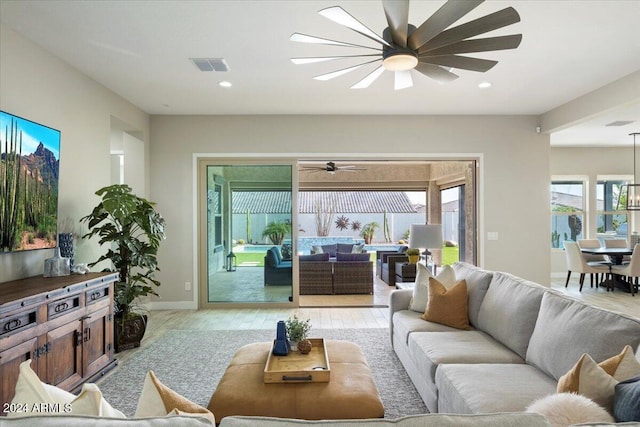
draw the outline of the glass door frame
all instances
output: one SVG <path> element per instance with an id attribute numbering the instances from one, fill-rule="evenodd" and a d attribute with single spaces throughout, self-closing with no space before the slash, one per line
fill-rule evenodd
<path id="1" fill-rule="evenodd" d="M 297 257 L 293 257 L 292 278 L 292 297 L 290 302 L 266 302 L 262 301 L 250 302 L 208 302 L 208 287 L 207 220 L 207 166 L 291 166 L 291 203 L 292 207 L 291 218 L 292 224 L 297 224 L 298 216 L 298 184 L 297 159 L 285 159 L 281 157 L 275 158 L 267 156 L 262 159 L 257 159 L 253 157 L 248 157 L 200 156 L 194 155 L 194 164 L 196 169 L 194 198 L 196 205 L 194 233 L 195 237 L 194 258 L 195 262 L 194 271 L 197 278 L 196 294 L 195 298 L 199 309 L 229 308 L 254 308 L 258 307 L 281 308 L 293 308 L 298 307 L 299 301 L 298 270 Z M 292 232 L 293 254 L 297 253 L 297 245 L 295 239 L 295 227 Z M 223 203 L 225 207 L 229 202 L 230 194 L 226 194 Z M 222 227 L 226 231 L 230 224 L 226 224 Z"/>

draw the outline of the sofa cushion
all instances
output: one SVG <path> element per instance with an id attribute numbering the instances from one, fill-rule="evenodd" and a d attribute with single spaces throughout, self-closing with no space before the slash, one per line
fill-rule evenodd
<path id="1" fill-rule="evenodd" d="M 628 344 L 636 351 L 640 343 L 640 320 L 621 314 L 595 307 L 549 290 L 543 296 L 538 316 L 526 355 L 526 361 L 557 380 L 568 371 L 585 352 L 598 362 L 611 357 L 619 353 Z"/>
<path id="2" fill-rule="evenodd" d="M 328 253 L 316 253 L 318 254 L 304 255 L 300 255 L 299 257 L 299 261 L 302 262 L 316 262 L 329 261 L 330 257 Z"/>
<path id="3" fill-rule="evenodd" d="M 483 270 L 471 264 L 462 262 L 455 262 L 452 266 L 456 274 L 456 279 L 460 280 L 464 279 L 466 281 L 468 294 L 468 304 L 469 320 L 470 324 L 477 327 L 479 310 L 489 286 L 493 276 L 493 272 Z"/>
<path id="4" fill-rule="evenodd" d="M 305 426 L 354 427 L 361 427 L 369 425 L 380 427 L 551 427 L 543 416 L 537 414 L 517 413 L 498 414 L 461 415 L 455 414 L 433 414 L 413 415 L 392 419 L 342 420 L 299 420 L 263 417 L 241 416 L 232 416 L 223 418 L 219 427 L 288 427 Z"/>
<path id="5" fill-rule="evenodd" d="M 351 243 L 347 244 L 341 243 L 337 243 L 336 248 L 336 253 L 342 252 L 343 253 L 352 253 L 354 245 L 354 244 Z"/>
<path id="6" fill-rule="evenodd" d="M 336 260 L 337 262 L 346 261 L 364 261 L 366 262 L 370 260 L 370 254 L 366 253 L 347 253 L 337 252 L 336 255 Z"/>
<path id="7" fill-rule="evenodd" d="M 421 313 L 409 310 L 402 310 L 400 311 L 396 311 L 393 315 L 393 326 L 394 334 L 401 338 L 402 342 L 406 344 L 408 342 L 409 334 L 416 332 L 452 332 L 459 331 L 459 329 L 437 323 L 426 321 L 421 318 Z"/>
<path id="8" fill-rule="evenodd" d="M 330 244 L 328 245 L 323 245 L 321 246 L 323 254 L 324 253 L 329 253 L 330 255 L 330 257 L 335 257 L 337 252 L 337 244 Z"/>
<path id="9" fill-rule="evenodd" d="M 429 280 L 429 298 L 427 303 L 427 307 L 422 317 L 425 320 L 442 324 L 453 327 L 458 329 L 469 330 L 470 328 L 468 321 L 468 300 L 466 283 L 463 279 L 448 289 L 436 279 L 432 277 Z"/>
<path id="10" fill-rule="evenodd" d="M 478 315 L 478 328 L 486 332 L 518 354 L 523 358 L 525 357 L 529 341 L 534 328 L 543 294 L 548 290 L 537 284 L 506 273 L 495 272 L 480 308 Z"/>
<path id="11" fill-rule="evenodd" d="M 416 265 L 416 273 L 415 284 L 413 290 L 413 295 L 409 305 L 409 309 L 417 312 L 424 313 L 426 309 L 428 300 L 428 291 L 429 279 L 433 276 L 424 263 L 420 262 Z M 441 283 L 448 289 L 456 283 L 455 271 L 449 265 L 445 265 L 435 277 Z"/>
<path id="12" fill-rule="evenodd" d="M 533 401 L 547 395 L 555 393 L 556 381 L 529 364 L 449 364 L 440 366 L 436 373 L 436 384 L 439 390 L 438 411 L 454 413 L 483 413 L 524 411 Z"/>
<path id="13" fill-rule="evenodd" d="M 421 372 L 428 374 L 431 381 L 435 381 L 435 374 L 439 366 L 446 364 L 487 364 L 491 363 L 514 364 L 523 364 L 524 360 L 516 354 L 481 331 L 462 331 L 458 330 L 454 332 L 415 332 L 410 335 L 408 341 L 409 352 Z"/>

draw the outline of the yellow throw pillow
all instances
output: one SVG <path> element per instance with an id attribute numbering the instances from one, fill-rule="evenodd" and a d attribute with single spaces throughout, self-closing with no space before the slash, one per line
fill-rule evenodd
<path id="1" fill-rule="evenodd" d="M 571 392 L 577 393 L 589 398 L 611 413 L 613 409 L 613 400 L 615 392 L 615 386 L 618 382 L 626 380 L 640 374 L 640 362 L 635 358 L 632 348 L 627 345 L 621 353 L 597 364 L 592 357 L 585 353 L 581 357 L 571 370 L 559 379 L 557 387 L 558 393 Z"/>
<path id="2" fill-rule="evenodd" d="M 207 409 L 191 401 L 172 390 L 159 381 L 151 369 L 146 375 L 142 392 L 140 396 L 135 414 L 136 418 L 143 417 L 164 416 L 173 412 L 182 414 L 187 413 L 206 417 L 215 425 L 215 419 L 213 414 Z"/>
<path id="3" fill-rule="evenodd" d="M 470 328 L 468 320 L 468 298 L 466 280 L 461 280 L 448 289 L 432 276 L 429 280 L 429 296 L 426 309 L 421 318 L 425 320 L 453 327 L 458 329 L 469 330 Z"/>

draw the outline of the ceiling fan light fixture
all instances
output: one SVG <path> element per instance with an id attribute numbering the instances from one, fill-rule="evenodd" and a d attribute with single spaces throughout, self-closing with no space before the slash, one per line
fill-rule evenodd
<path id="1" fill-rule="evenodd" d="M 403 50 L 396 52 L 391 52 L 384 57 L 383 61 L 383 65 L 386 70 L 391 71 L 403 71 L 410 70 L 416 67 L 418 63 L 418 58 L 416 54 L 410 51 Z"/>

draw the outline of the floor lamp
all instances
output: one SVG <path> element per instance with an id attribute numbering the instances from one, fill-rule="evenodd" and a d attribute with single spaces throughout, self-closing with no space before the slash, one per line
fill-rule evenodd
<path id="1" fill-rule="evenodd" d="M 442 226 L 439 224 L 411 224 L 409 240 L 409 247 L 414 248 L 425 249 L 423 253 L 425 255 L 425 259 L 428 265 L 431 254 L 430 249 L 441 249 L 443 244 L 442 231 Z M 433 272 L 435 275 L 435 267 Z"/>

